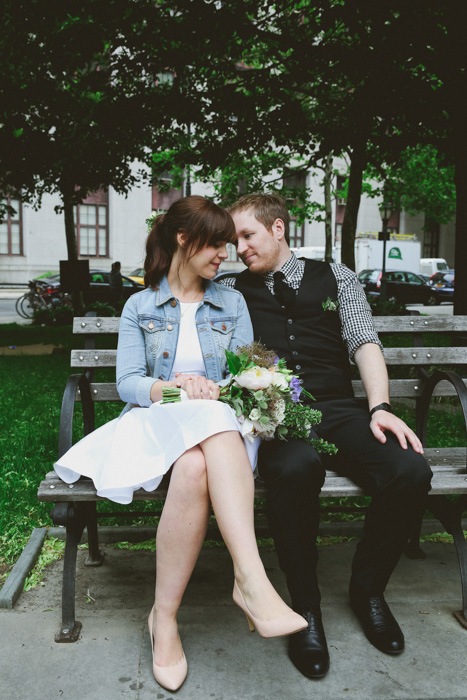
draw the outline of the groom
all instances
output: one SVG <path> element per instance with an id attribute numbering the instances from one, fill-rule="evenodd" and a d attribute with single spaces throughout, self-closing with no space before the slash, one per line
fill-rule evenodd
<path id="1" fill-rule="evenodd" d="M 402 552 L 413 512 L 423 509 L 423 501 L 430 487 L 431 471 L 422 455 L 423 448 L 415 433 L 393 413 L 389 402 L 388 377 L 381 347 L 364 293 L 354 273 L 344 265 L 299 259 L 289 249 L 289 216 L 284 200 L 278 195 L 253 194 L 244 196 L 230 208 L 236 229 L 238 254 L 248 268 L 237 277 L 221 280 L 244 294 L 251 315 L 255 338 L 287 360 L 287 366 L 302 378 L 304 387 L 317 399 L 312 406 L 322 412 L 322 421 L 315 429 L 317 435 L 338 446 L 338 454 L 331 457 L 318 454 L 311 445 L 299 440 L 262 442 L 259 456 L 259 471 L 267 486 L 267 510 L 281 569 L 285 574 L 294 609 L 308 620 L 308 628 L 290 637 L 289 656 L 297 668 L 308 678 L 322 678 L 329 669 L 329 656 L 320 612 L 320 593 L 316 574 L 317 556 L 316 542 L 319 526 L 319 495 L 327 467 L 348 477 L 373 498 L 366 514 L 364 534 L 353 559 L 349 591 L 351 604 L 369 641 L 383 653 L 398 654 L 404 650 L 404 637 L 384 598 L 384 590 Z M 349 358 L 357 365 L 369 401 L 364 408 L 353 396 Z"/>

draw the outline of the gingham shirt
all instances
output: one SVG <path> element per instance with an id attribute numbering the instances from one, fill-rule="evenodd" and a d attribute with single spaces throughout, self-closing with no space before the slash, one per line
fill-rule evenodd
<path id="1" fill-rule="evenodd" d="M 343 340 L 346 344 L 350 360 L 353 360 L 354 353 L 363 343 L 375 343 L 383 349 L 373 324 L 372 314 L 363 289 L 355 273 L 342 264 L 330 263 L 332 271 L 335 276 L 337 284 L 338 306 L 341 324 L 341 332 Z M 305 266 L 305 260 L 297 258 L 293 252 L 290 257 L 279 270 L 284 274 L 286 283 L 297 292 L 300 286 L 303 277 Z M 262 275 L 266 286 L 273 295 L 274 292 L 274 271 Z M 219 283 L 231 287 L 235 287 L 236 277 L 228 277 L 218 281 Z"/>

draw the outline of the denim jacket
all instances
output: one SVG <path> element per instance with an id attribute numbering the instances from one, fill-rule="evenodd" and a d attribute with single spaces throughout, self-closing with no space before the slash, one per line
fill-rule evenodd
<path id="1" fill-rule="evenodd" d="M 156 288 L 148 288 L 131 296 L 123 309 L 119 331 L 117 357 L 117 389 L 122 400 L 143 407 L 151 406 L 150 392 L 154 381 L 158 379 L 166 380 L 170 378 L 175 357 L 181 317 L 180 304 L 171 291 L 165 275 Z M 227 375 L 225 349 L 233 350 L 253 341 L 253 330 L 245 300 L 239 292 L 208 280 L 203 299 L 196 312 L 195 320 L 207 377 L 218 383 Z"/>

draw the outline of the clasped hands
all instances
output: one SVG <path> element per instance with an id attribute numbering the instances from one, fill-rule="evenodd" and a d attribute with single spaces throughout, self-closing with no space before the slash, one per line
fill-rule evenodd
<path id="1" fill-rule="evenodd" d="M 175 380 L 176 386 L 181 388 L 186 392 L 189 399 L 201 399 L 218 400 L 220 393 L 220 388 L 214 381 L 210 380 L 203 376 L 199 375 L 192 375 L 179 373 L 175 373 Z"/>

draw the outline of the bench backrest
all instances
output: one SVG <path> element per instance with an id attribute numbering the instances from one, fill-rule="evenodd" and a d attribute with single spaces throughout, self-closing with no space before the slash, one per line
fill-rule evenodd
<path id="1" fill-rule="evenodd" d="M 424 334 L 431 333 L 461 334 L 467 337 L 467 316 L 399 316 L 391 317 L 375 316 L 374 321 L 377 332 L 382 335 L 398 333 L 411 336 L 411 347 L 388 347 L 383 351 L 387 366 L 407 366 L 407 378 L 390 380 L 390 398 L 416 398 L 421 396 L 424 380 L 421 370 L 428 370 L 432 366 L 449 366 L 461 369 L 461 376 L 465 376 L 465 370 L 462 366 L 467 366 L 467 346 L 439 347 L 424 345 Z M 86 338 L 85 349 L 71 351 L 71 366 L 88 372 L 98 368 L 111 368 L 116 366 L 116 349 L 95 349 L 95 338 L 102 335 L 118 335 L 120 318 L 76 317 L 73 321 L 73 333 Z M 93 401 L 118 401 L 119 397 L 114 382 L 93 382 L 91 374 L 91 394 Z M 454 396 L 455 391 L 449 382 L 441 382 L 434 392 L 434 396 Z M 353 382 L 356 397 L 364 396 L 362 382 L 356 378 Z M 415 366 L 419 371 L 414 372 L 408 368 Z M 463 381 L 467 386 L 467 378 Z"/>

